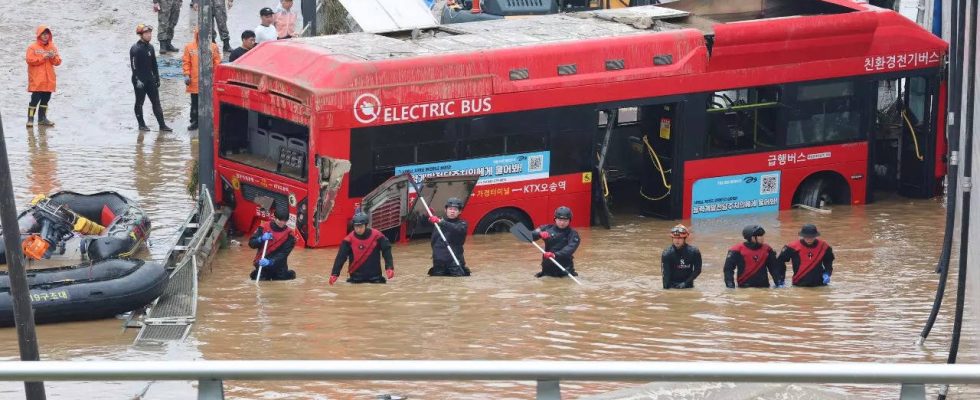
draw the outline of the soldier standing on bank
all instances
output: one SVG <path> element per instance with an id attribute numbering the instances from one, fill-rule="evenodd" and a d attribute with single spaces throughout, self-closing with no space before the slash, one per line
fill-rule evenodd
<path id="1" fill-rule="evenodd" d="M 227 54 L 232 51 L 232 47 L 230 45 L 230 34 L 227 25 L 227 10 L 230 10 L 233 4 L 233 0 L 211 0 L 212 10 L 212 18 L 215 23 L 215 26 L 223 43 L 223 53 Z M 198 10 L 200 0 L 191 0 L 191 7 L 196 13 Z M 214 37 L 212 31 L 212 40 Z"/>
<path id="2" fill-rule="evenodd" d="M 158 13 L 158 23 L 159 27 L 158 38 L 160 45 L 159 53 L 162 55 L 168 52 L 177 52 L 180 50 L 172 45 L 173 34 L 179 18 L 180 8 L 182 4 L 182 0 L 153 0 L 153 10 Z"/>

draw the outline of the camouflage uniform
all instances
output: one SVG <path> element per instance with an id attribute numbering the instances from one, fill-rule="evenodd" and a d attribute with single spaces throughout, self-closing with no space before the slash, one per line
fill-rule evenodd
<path id="1" fill-rule="evenodd" d="M 179 19 L 180 12 L 180 8 L 182 4 L 182 0 L 153 0 L 153 4 L 159 4 L 160 8 L 158 15 L 158 40 L 162 42 L 172 40 L 175 28 Z"/>
<path id="2" fill-rule="evenodd" d="M 227 13 L 226 0 L 211 0 L 212 11 L 213 19 L 215 23 L 213 27 L 214 29 L 215 27 L 220 35 L 220 39 L 224 42 L 230 41 L 230 36 L 227 24 Z M 196 27 L 198 23 L 198 18 L 196 14 L 192 21 L 192 27 Z M 191 0 L 191 6 L 195 5 L 199 3 L 199 0 Z M 212 32 L 212 37 L 214 37 L 214 32 Z"/>

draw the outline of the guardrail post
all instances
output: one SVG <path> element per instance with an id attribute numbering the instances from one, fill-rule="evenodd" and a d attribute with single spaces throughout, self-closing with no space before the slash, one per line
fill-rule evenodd
<path id="1" fill-rule="evenodd" d="M 222 380 L 212 379 L 203 379 L 199 380 L 198 393 L 198 400 L 224 400 L 223 385 Z"/>
<path id="2" fill-rule="evenodd" d="M 903 383 L 901 389 L 900 396 L 900 400 L 926 400 L 926 395 L 924 384 L 907 383 Z"/>
<path id="3" fill-rule="evenodd" d="M 536 400 L 560 400 L 561 398 L 559 380 L 537 380 L 537 393 Z"/>

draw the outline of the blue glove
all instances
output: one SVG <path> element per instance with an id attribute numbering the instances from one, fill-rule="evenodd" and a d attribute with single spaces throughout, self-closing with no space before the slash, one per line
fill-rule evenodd
<path id="1" fill-rule="evenodd" d="M 825 285 L 830 283 L 831 276 L 829 274 L 825 273 L 822 276 L 823 280 L 823 284 L 825 284 Z"/>
<path id="2" fill-rule="evenodd" d="M 263 241 L 268 241 L 273 239 L 273 236 L 271 232 L 266 232 L 259 238 Z"/>
<path id="3" fill-rule="evenodd" d="M 270 266 L 271 262 L 269 259 L 265 258 L 261 258 L 259 261 L 259 266 L 264 267 Z"/>
<path id="4" fill-rule="evenodd" d="M 785 288 L 785 282 L 782 280 L 778 281 L 775 281 L 775 288 Z"/>

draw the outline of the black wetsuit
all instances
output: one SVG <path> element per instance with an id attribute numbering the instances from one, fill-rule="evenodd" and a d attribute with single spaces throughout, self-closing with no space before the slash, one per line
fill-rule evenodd
<path id="1" fill-rule="evenodd" d="M 679 249 L 672 244 L 663 251 L 661 257 L 662 265 L 663 289 L 676 289 L 693 288 L 695 279 L 700 275 L 702 267 L 702 259 L 701 254 L 698 248 L 684 243 Z"/>
<path id="2" fill-rule="evenodd" d="M 579 233 L 570 227 L 561 229 L 551 223 L 540 227 L 531 233 L 534 241 L 540 239 L 540 232 L 548 232 L 550 236 L 545 242 L 545 251 L 554 253 L 556 261 L 562 265 L 572 276 L 579 276 L 574 269 L 573 255 L 580 243 Z M 539 277 L 546 276 L 557 277 L 563 277 L 567 275 L 549 259 L 542 259 L 541 266 L 542 270 L 534 276 Z"/>
<path id="3" fill-rule="evenodd" d="M 295 237 L 292 236 L 290 227 L 286 226 L 281 227 L 273 223 L 268 225 L 274 235 L 286 235 L 282 243 L 275 246 L 271 244 L 266 253 L 265 258 L 270 260 L 270 265 L 262 268 L 261 280 L 287 280 L 294 279 L 296 275 L 294 271 L 289 270 L 287 261 L 288 257 L 295 245 Z M 261 251 L 264 245 L 261 237 L 265 231 L 261 225 L 250 238 L 248 244 L 250 248 L 258 249 L 256 259 L 253 263 L 254 269 L 250 274 L 250 279 L 255 280 L 258 269 L 258 259 L 261 255 Z M 274 239 L 270 243 L 275 243 Z"/>
<path id="4" fill-rule="evenodd" d="M 461 266 L 456 266 L 451 254 L 447 248 L 446 242 L 442 240 L 438 232 L 433 228 L 431 239 L 433 266 L 427 273 L 431 276 L 470 276 L 470 270 L 466 267 L 463 244 L 464 245 L 468 228 L 467 222 L 459 218 L 452 219 L 445 218 L 439 222 L 439 226 L 444 234 L 459 262 Z"/>
<path id="5" fill-rule="evenodd" d="M 332 269 L 331 275 L 338 277 L 345 263 L 350 262 L 349 272 L 350 276 L 346 281 L 350 283 L 386 283 L 386 278 L 382 275 L 381 260 L 383 256 L 385 263 L 385 269 L 393 269 L 393 261 L 390 242 L 380 231 L 373 229 L 367 229 L 361 236 L 352 232 L 346 237 L 341 244 Z M 355 269 L 351 273 L 350 269 Z"/>
<path id="6" fill-rule="evenodd" d="M 160 84 L 160 78 L 154 48 L 150 43 L 140 40 L 130 48 L 131 80 L 134 88 L 135 96 L 134 111 L 139 124 L 145 126 L 143 115 L 143 105 L 145 98 L 149 97 L 153 113 L 159 124 L 164 126 L 163 114 L 158 91 Z"/>
<path id="7" fill-rule="evenodd" d="M 808 245 L 801 239 L 797 244 L 795 242 L 783 247 L 777 259 L 777 260 L 785 266 L 786 261 L 792 261 L 792 269 L 794 273 L 793 280 L 793 285 L 809 287 L 818 286 L 824 286 L 822 274 L 832 275 L 833 271 L 833 262 L 835 258 L 831 246 L 825 242 L 818 239 L 812 245 Z M 799 275 L 801 264 L 800 250 L 807 251 L 804 255 L 808 271 L 804 271 L 803 275 Z M 819 259 L 812 259 L 815 257 L 819 257 Z"/>
<path id="8" fill-rule="evenodd" d="M 742 288 L 753 287 L 766 288 L 770 287 L 767 270 L 777 284 L 783 284 L 785 277 L 785 267 L 777 262 L 775 253 L 768 245 L 749 242 L 744 242 L 729 249 L 723 269 L 726 287 L 733 288 L 737 285 Z M 752 254 L 748 257 L 738 250 L 740 249 Z M 753 270 L 748 267 L 759 266 Z M 738 278 L 735 278 L 736 269 Z"/>

